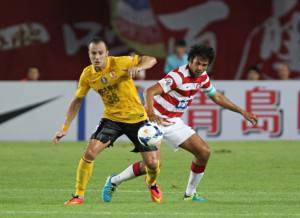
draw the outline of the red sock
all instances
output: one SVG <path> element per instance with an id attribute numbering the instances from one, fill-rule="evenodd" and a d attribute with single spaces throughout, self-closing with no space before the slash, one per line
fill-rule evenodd
<path id="1" fill-rule="evenodd" d="M 133 171 L 135 176 L 140 176 L 142 174 L 140 170 L 140 162 L 136 162 L 132 165 Z"/>
<path id="2" fill-rule="evenodd" d="M 193 162 L 192 161 L 191 167 L 191 171 L 195 173 L 203 173 L 205 170 L 206 165 L 202 165 L 202 166 L 197 165 Z"/>

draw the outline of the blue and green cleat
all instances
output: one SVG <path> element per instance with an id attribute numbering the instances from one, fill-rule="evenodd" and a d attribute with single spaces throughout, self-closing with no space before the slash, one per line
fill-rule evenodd
<path id="1" fill-rule="evenodd" d="M 115 176 L 114 174 L 108 177 L 104 186 L 102 190 L 102 200 L 105 202 L 111 202 L 113 193 L 116 191 L 117 185 L 113 184 L 111 181 L 112 177 Z"/>
<path id="2" fill-rule="evenodd" d="M 188 197 L 185 193 L 184 196 L 183 200 L 187 202 L 204 202 L 209 201 L 205 198 L 200 196 L 196 193 L 192 194 L 194 195 L 189 196 Z"/>

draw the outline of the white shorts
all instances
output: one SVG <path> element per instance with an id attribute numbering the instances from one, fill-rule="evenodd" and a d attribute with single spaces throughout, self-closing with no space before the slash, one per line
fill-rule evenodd
<path id="1" fill-rule="evenodd" d="M 161 128 L 164 134 L 164 139 L 174 150 L 178 149 L 180 144 L 181 144 L 194 134 L 195 134 L 195 132 L 191 127 L 187 125 L 179 118 L 173 118 L 168 120 L 175 124 L 164 126 L 166 125 L 160 125 Z"/>

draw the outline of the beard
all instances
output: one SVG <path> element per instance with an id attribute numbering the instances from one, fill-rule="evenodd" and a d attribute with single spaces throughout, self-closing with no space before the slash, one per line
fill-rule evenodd
<path id="1" fill-rule="evenodd" d="M 192 75 L 191 76 L 192 78 L 196 78 L 202 75 L 203 72 L 195 72 L 197 73 L 194 72 L 190 74 Z"/>

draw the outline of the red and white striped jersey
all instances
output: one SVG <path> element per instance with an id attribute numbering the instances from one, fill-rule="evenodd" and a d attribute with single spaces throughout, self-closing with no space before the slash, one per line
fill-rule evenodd
<path id="1" fill-rule="evenodd" d="M 195 95 L 200 89 L 205 92 L 209 96 L 214 96 L 216 92 L 215 88 L 211 82 L 208 75 L 207 75 L 206 71 L 200 76 L 196 78 L 192 78 L 188 69 L 188 65 L 184 65 L 170 72 L 162 79 L 157 82 L 163 88 L 163 94 L 154 96 L 154 108 L 155 114 L 163 118 L 169 119 L 167 118 L 181 117 L 191 103 Z"/>

